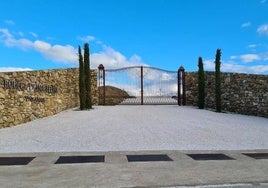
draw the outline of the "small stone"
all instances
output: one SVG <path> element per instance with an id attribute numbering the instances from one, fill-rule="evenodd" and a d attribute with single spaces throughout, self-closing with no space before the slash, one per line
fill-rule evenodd
<path id="1" fill-rule="evenodd" d="M 2 93 L 0 93 L 0 99 L 5 99 L 5 95 Z"/>

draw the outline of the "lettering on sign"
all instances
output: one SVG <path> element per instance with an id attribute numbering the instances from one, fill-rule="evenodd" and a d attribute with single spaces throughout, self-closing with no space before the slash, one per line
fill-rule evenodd
<path id="1" fill-rule="evenodd" d="M 4 89 L 14 89 L 24 91 L 37 92 L 41 93 L 56 94 L 58 91 L 57 87 L 53 85 L 44 85 L 37 83 L 27 83 L 19 82 L 15 80 L 4 80 L 3 85 Z M 26 101 L 35 102 L 39 102 L 43 103 L 45 102 L 45 98 L 28 96 L 24 96 L 24 97 Z"/>
<path id="2" fill-rule="evenodd" d="M 26 101 L 35 102 L 45 102 L 45 98 L 34 97 L 26 96 L 25 97 Z"/>
<path id="3" fill-rule="evenodd" d="M 10 81 L 11 80 L 4 80 L 4 81 L 3 85 L 5 89 L 15 89 L 25 91 L 25 90 L 29 91 L 40 92 L 40 93 L 42 92 L 46 93 L 53 94 L 57 93 L 58 91 L 57 87 L 53 85 L 44 85 L 37 83 L 27 83 L 18 82 L 14 80 Z"/>

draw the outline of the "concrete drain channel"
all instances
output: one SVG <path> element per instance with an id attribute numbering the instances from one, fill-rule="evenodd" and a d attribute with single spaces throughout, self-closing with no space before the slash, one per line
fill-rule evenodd
<path id="1" fill-rule="evenodd" d="M 165 161 L 173 161 L 168 155 L 164 154 L 160 155 L 127 155 L 128 162 L 150 162 Z"/>
<path id="2" fill-rule="evenodd" d="M 105 163 L 105 155 L 78 155 L 76 156 L 59 156 L 54 164 L 70 164 L 91 163 Z M 127 162 L 131 162 L 129 163 L 136 162 L 165 162 L 175 161 L 166 154 L 151 154 L 141 155 L 136 154 L 134 155 L 125 155 L 127 159 Z M 236 159 L 222 153 L 204 153 L 190 154 L 184 153 L 182 154 L 187 156 L 193 160 L 199 161 L 220 160 L 236 160 Z M 28 165 L 30 163 L 36 158 L 38 158 L 38 156 L 33 156 L 35 157 L 0 157 L 0 166 L 24 165 Z M 239 153 L 241 154 L 256 160 L 265 159 L 263 160 L 268 159 L 268 153 Z"/>
<path id="3" fill-rule="evenodd" d="M 105 156 L 101 155 L 102 156 L 60 156 L 58 160 L 54 163 L 57 164 L 62 164 L 79 163 L 95 163 L 104 162 L 105 160 Z"/>
<path id="4" fill-rule="evenodd" d="M 0 157 L 0 164 L 1 166 L 6 165 L 26 165 L 30 163 L 35 157 Z"/>
<path id="5" fill-rule="evenodd" d="M 234 160 L 234 159 L 226 155 L 222 154 L 186 154 L 190 157 L 195 160 Z"/>
<path id="6" fill-rule="evenodd" d="M 244 153 L 242 154 L 252 158 L 257 159 L 268 159 L 268 153 Z"/>

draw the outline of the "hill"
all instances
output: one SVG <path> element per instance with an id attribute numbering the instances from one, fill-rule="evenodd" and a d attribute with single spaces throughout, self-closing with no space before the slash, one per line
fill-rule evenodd
<path id="1" fill-rule="evenodd" d="M 120 103 L 126 98 L 131 98 L 127 92 L 121 89 L 111 86 L 105 86 L 105 97 L 106 95 L 105 104 L 108 105 L 116 105 Z M 98 88 L 100 96 L 103 91 L 103 86 Z M 100 105 L 103 105 L 103 99 L 100 99 Z"/>

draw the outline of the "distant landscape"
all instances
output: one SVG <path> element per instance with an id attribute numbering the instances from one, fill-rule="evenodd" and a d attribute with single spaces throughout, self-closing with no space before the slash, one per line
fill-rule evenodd
<path id="1" fill-rule="evenodd" d="M 105 86 L 105 91 L 106 95 L 105 93 L 106 99 L 105 104 L 108 105 L 116 105 L 121 103 L 124 99 L 129 98 L 133 98 L 133 97 L 129 95 L 126 91 L 120 89 L 112 86 Z M 103 86 L 98 88 L 99 90 L 100 95 L 103 91 L 104 86 L 103 88 Z M 103 103 L 102 98 L 100 101 L 101 106 Z"/>

